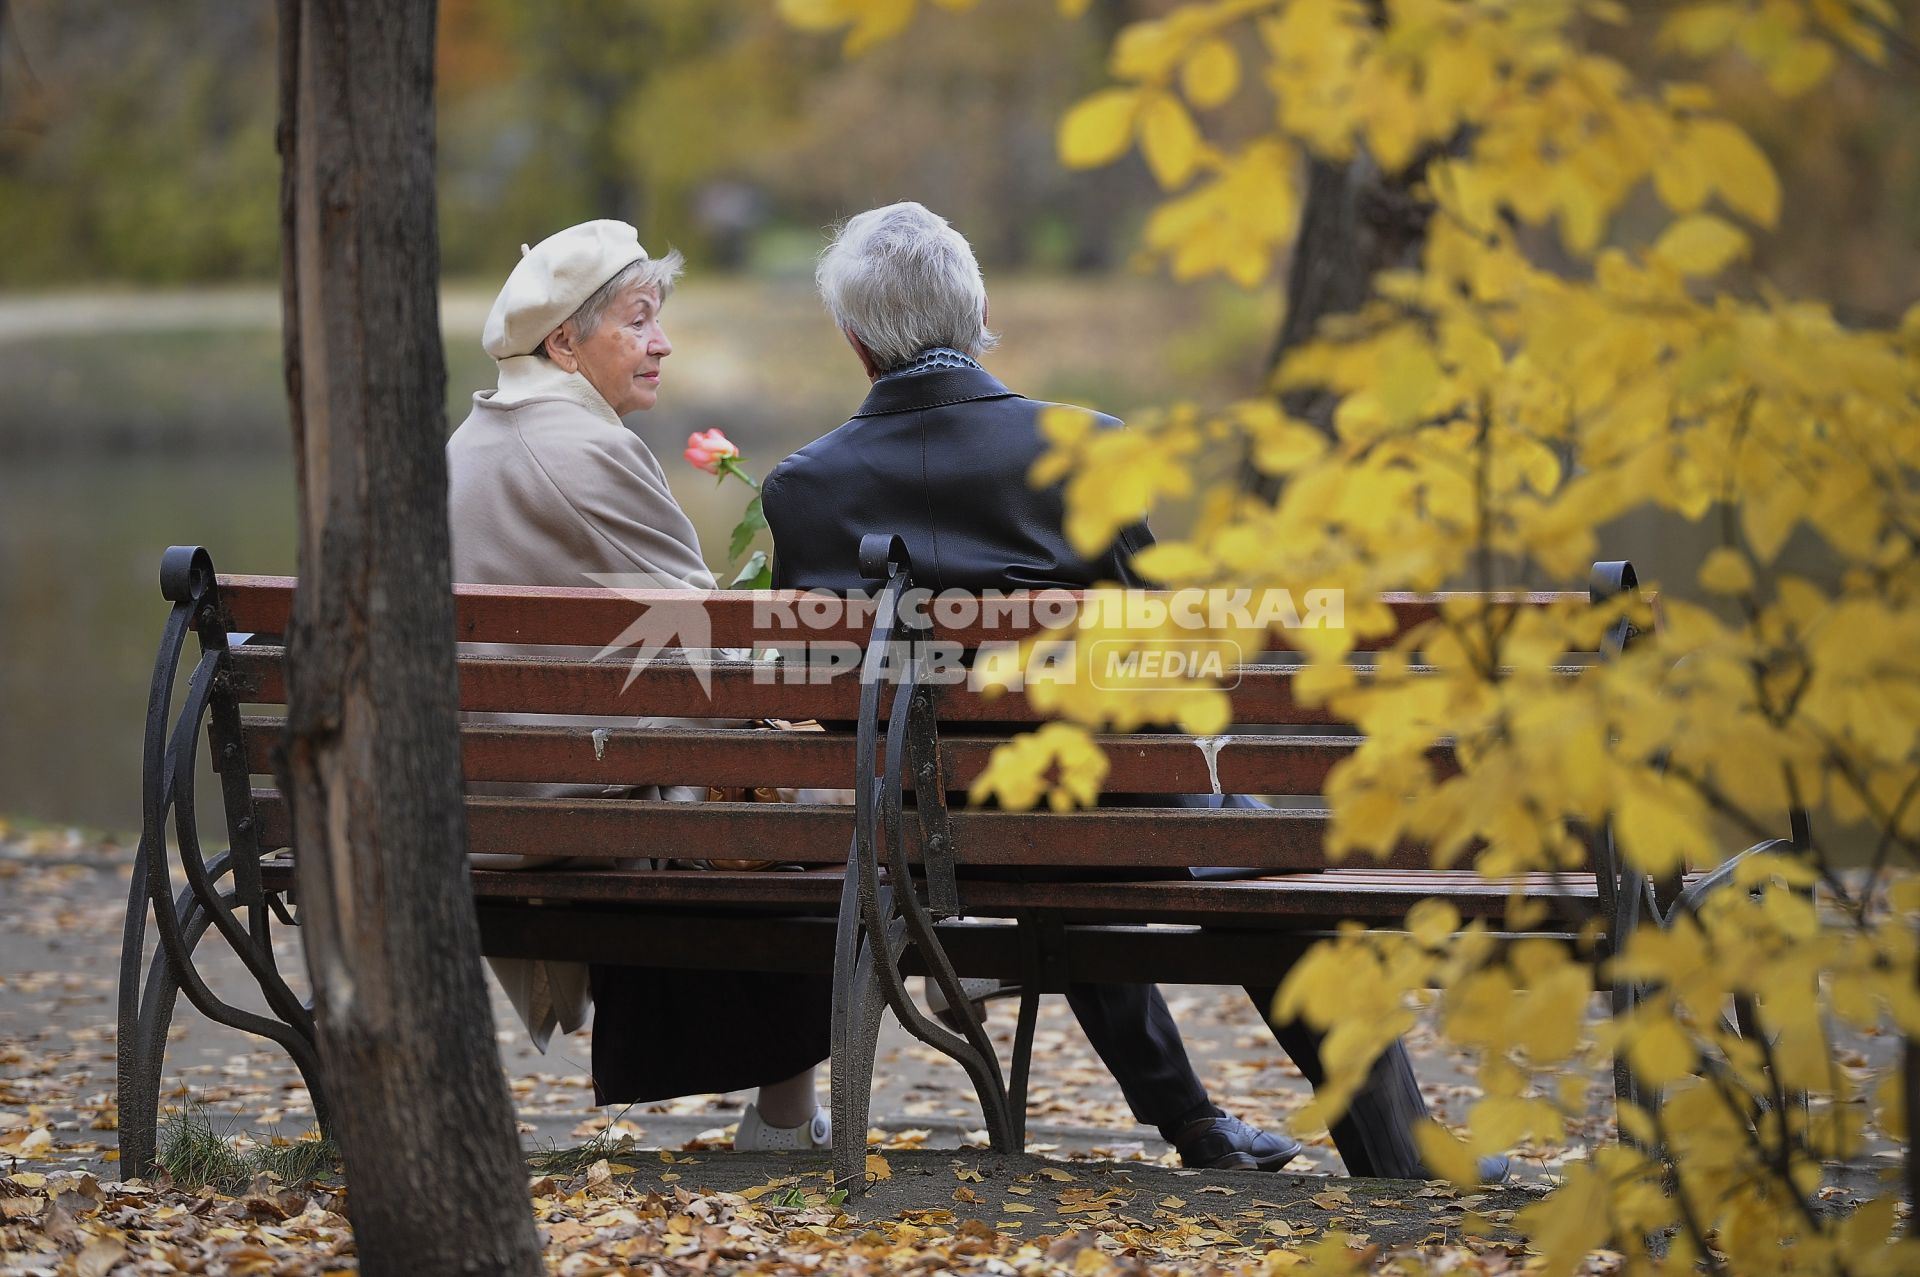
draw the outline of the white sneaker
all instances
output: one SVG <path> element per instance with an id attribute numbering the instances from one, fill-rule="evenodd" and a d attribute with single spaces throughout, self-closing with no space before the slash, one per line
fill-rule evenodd
<path id="1" fill-rule="evenodd" d="M 732 1147 L 741 1151 L 792 1151 L 823 1150 L 831 1147 L 831 1120 L 827 1111 L 817 1107 L 811 1119 L 795 1127 L 779 1127 L 768 1124 L 761 1117 L 755 1104 L 749 1104 L 741 1117 Z"/>

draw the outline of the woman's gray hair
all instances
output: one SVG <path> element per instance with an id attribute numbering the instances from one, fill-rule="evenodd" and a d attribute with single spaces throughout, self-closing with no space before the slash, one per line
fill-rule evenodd
<path id="1" fill-rule="evenodd" d="M 628 289 L 636 287 L 655 289 L 661 305 L 665 303 L 685 265 L 683 255 L 677 250 L 670 250 L 664 258 L 641 258 L 632 262 L 596 290 L 568 319 L 575 327 L 576 340 L 584 340 L 593 336 L 609 307 Z"/>
<path id="2" fill-rule="evenodd" d="M 881 373 L 900 367 L 927 348 L 945 346 L 973 356 L 993 348 L 998 338 L 985 327 L 986 293 L 978 264 L 966 239 L 945 220 L 918 203 L 906 201 L 861 213 L 841 225 L 820 258 L 815 281 L 834 322 L 858 338 Z"/>

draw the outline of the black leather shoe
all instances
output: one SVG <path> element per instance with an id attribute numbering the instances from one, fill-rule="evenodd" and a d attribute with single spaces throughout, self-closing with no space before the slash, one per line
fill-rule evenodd
<path id="1" fill-rule="evenodd" d="M 1304 1145 L 1286 1136 L 1265 1132 L 1233 1116 L 1224 1114 L 1216 1117 L 1199 1119 L 1182 1128 L 1173 1140 L 1185 1168 L 1278 1170 L 1302 1152 Z"/>

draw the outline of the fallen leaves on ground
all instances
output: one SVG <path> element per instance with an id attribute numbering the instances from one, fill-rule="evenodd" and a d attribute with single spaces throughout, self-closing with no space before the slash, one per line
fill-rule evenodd
<path id="1" fill-rule="evenodd" d="M 1508 1244 L 1470 1237 L 1428 1242 L 1389 1253 L 1368 1245 L 1364 1236 L 1289 1227 L 1279 1221 L 1178 1214 L 1164 1202 L 1146 1219 L 1126 1214 L 1127 1193 L 1078 1185 L 1054 1195 L 1063 1213 L 1078 1205 L 1089 1217 L 1054 1233 L 1023 1237 L 1012 1231 L 942 1210 L 902 1210 L 890 1218 L 857 1218 L 847 1212 L 824 1172 L 782 1177 L 739 1193 L 637 1185 L 602 1161 L 567 1179 L 543 1175 L 530 1181 L 531 1206 L 552 1273 L 564 1277 L 598 1277 L 602 1274 L 768 1274 L 950 1272 L 1006 1277 L 1101 1277 L 1121 1273 L 1185 1277 L 1248 1277 L 1315 1268 L 1314 1257 L 1343 1257 L 1376 1274 L 1511 1274 L 1531 1271 L 1537 1261 Z M 293 1189 L 262 1175 L 237 1196 L 134 1182 L 105 1184 L 81 1172 L 0 1177 L 0 1275 L 52 1273 L 99 1277 L 182 1272 L 308 1276 L 357 1270 L 344 1193 L 321 1185 Z M 1587 1273 L 1611 1272 L 1607 1260 L 1596 1260 Z"/>

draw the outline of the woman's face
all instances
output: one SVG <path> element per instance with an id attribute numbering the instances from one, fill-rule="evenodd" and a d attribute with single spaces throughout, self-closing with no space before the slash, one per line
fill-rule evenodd
<path id="1" fill-rule="evenodd" d="M 619 415 L 650 409 L 657 401 L 662 361 L 673 349 L 660 323 L 658 294 L 652 287 L 634 286 L 623 292 L 603 314 L 593 336 L 572 343 L 579 371 Z"/>

